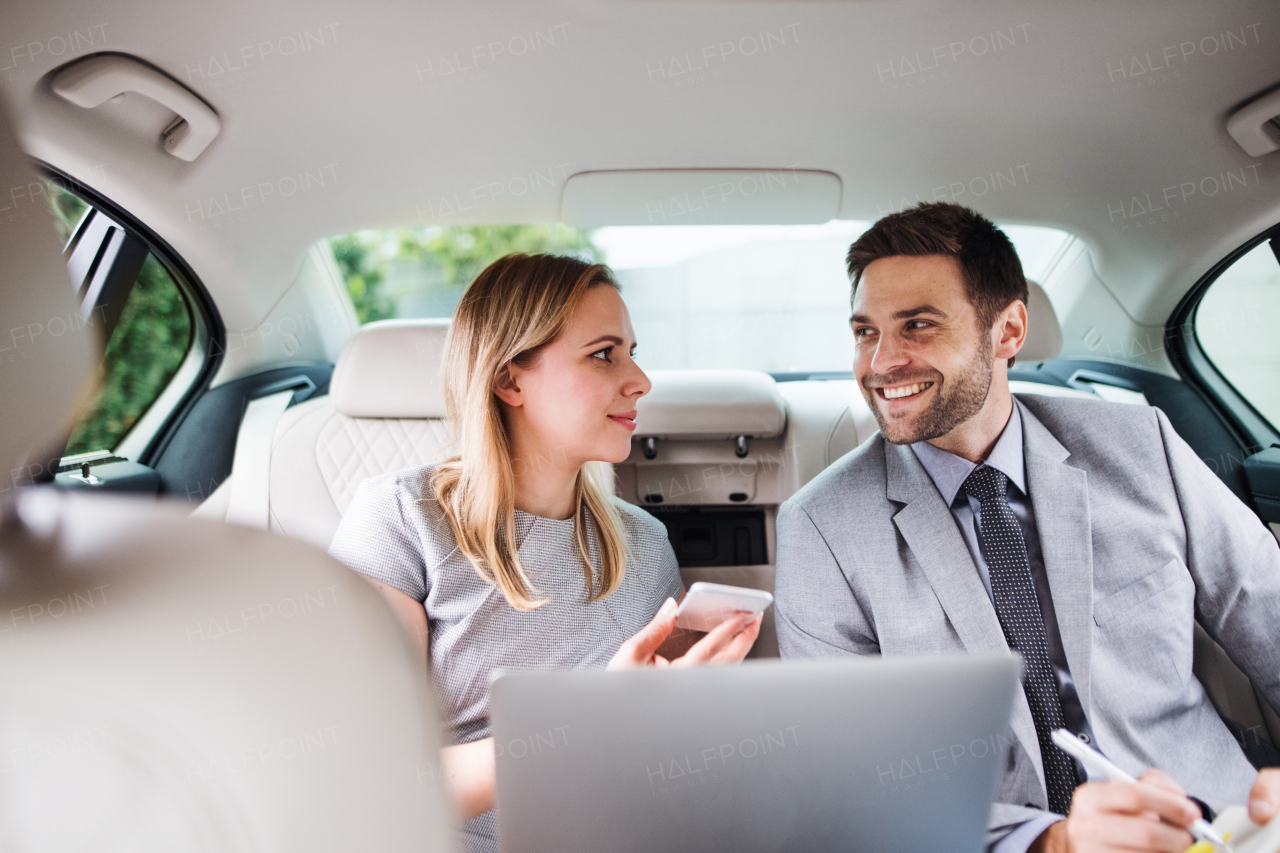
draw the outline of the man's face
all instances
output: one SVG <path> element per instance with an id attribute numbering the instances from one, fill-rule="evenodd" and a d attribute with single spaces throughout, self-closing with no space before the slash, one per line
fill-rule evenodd
<path id="1" fill-rule="evenodd" d="M 940 438 L 977 414 L 983 407 L 991 385 L 994 365 L 991 330 L 979 328 L 977 313 L 966 293 L 959 260 L 941 255 L 885 257 L 870 263 L 865 269 L 855 295 L 851 325 L 855 339 L 854 374 L 886 440 L 899 445 Z"/>

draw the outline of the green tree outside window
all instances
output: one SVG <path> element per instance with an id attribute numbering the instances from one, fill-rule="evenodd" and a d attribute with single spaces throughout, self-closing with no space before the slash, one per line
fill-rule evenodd
<path id="1" fill-rule="evenodd" d="M 51 181 L 46 181 L 57 230 L 61 239 L 61 243 L 65 246 L 76 226 L 89 206 L 79 198 L 54 185 Z"/>
<path id="2" fill-rule="evenodd" d="M 192 316 L 185 297 L 166 269 L 154 255 L 149 255 L 127 300 L 99 368 L 100 380 L 99 390 L 94 400 L 86 409 L 72 434 L 66 450 L 67 455 L 114 448 L 169 384 L 189 349 L 192 338 Z"/>
<path id="3" fill-rule="evenodd" d="M 602 261 L 604 253 L 591 242 L 590 233 L 559 224 L 542 225 L 458 226 L 356 232 L 331 238 L 329 242 L 361 324 L 391 317 L 450 317 L 466 286 L 491 262 L 510 252 L 568 254 L 593 263 Z"/>
<path id="4" fill-rule="evenodd" d="M 79 418 L 65 450 L 66 455 L 113 449 L 168 385 L 188 352 L 193 337 L 193 318 L 186 298 L 163 264 L 152 254 L 147 257 L 128 297 L 99 367 L 98 392 Z M 60 238 L 65 245 L 90 205 L 49 179 L 45 187 Z"/>

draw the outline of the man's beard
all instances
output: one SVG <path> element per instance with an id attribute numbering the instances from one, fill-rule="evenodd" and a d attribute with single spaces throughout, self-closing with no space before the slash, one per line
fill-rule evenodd
<path id="1" fill-rule="evenodd" d="M 944 381 L 936 371 L 933 376 L 900 378 L 892 377 L 870 376 L 866 380 L 876 380 L 876 384 L 901 384 L 905 382 L 933 382 L 937 390 L 934 401 L 910 422 L 890 422 L 878 404 L 882 401 L 874 390 L 863 389 L 883 436 L 892 444 L 907 444 L 934 439 L 945 435 L 977 414 L 985 404 L 993 377 L 993 347 L 989 334 L 979 334 L 974 356 L 964 368 Z"/>

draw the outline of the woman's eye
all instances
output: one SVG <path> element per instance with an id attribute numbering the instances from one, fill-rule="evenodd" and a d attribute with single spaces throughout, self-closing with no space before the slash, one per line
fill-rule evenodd
<path id="1" fill-rule="evenodd" d="M 607 362 L 611 362 L 609 356 L 614 346 L 610 346 L 592 353 L 591 357 L 600 359 Z"/>

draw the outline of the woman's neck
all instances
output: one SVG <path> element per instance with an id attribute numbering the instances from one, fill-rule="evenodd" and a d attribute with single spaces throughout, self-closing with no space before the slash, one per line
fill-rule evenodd
<path id="1" fill-rule="evenodd" d="M 574 497 L 580 465 L 572 465 L 564 454 L 529 452 L 513 452 L 514 507 L 532 515 L 553 519 L 566 519 L 572 517 L 576 510 Z"/>

